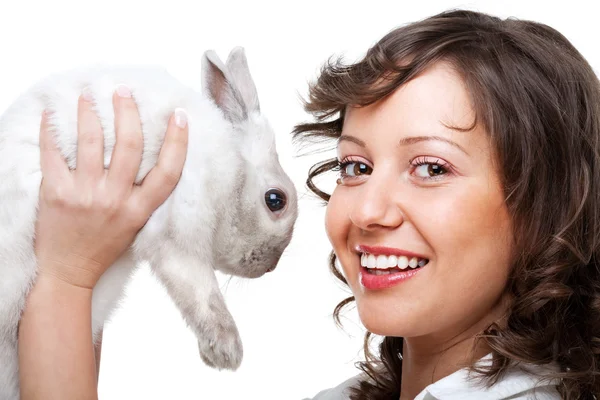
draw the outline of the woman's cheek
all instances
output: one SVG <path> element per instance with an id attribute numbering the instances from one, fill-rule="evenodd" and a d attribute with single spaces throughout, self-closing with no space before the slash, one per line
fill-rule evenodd
<path id="1" fill-rule="evenodd" d="M 325 218 L 325 227 L 328 238 L 332 246 L 334 251 L 338 257 L 338 261 L 341 265 L 345 276 L 349 277 L 349 271 L 347 271 L 347 263 L 344 259 L 348 254 L 347 247 L 347 243 L 351 226 L 348 207 L 351 205 L 351 198 L 349 198 L 347 188 L 338 186 L 331 196 L 326 209 Z"/>
<path id="2" fill-rule="evenodd" d="M 335 251 L 340 244 L 339 243 L 343 234 L 344 229 L 343 212 L 341 208 L 343 203 L 341 197 L 340 189 L 339 187 L 334 190 L 326 207 L 325 220 L 325 227 L 327 235 Z"/>

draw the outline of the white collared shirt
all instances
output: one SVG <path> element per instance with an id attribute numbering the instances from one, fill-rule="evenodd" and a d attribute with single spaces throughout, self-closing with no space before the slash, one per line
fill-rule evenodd
<path id="1" fill-rule="evenodd" d="M 560 396 L 555 387 L 558 382 L 541 381 L 536 373 L 549 370 L 533 366 L 528 366 L 529 372 L 519 369 L 509 371 L 494 385 L 490 388 L 480 385 L 478 380 L 469 378 L 468 368 L 462 369 L 431 384 L 418 394 L 415 400 L 547 400 L 560 400 Z M 357 384 L 360 378 L 356 376 L 333 388 L 319 392 L 312 400 L 349 400 L 349 388 Z M 488 355 L 479 361 L 486 362 L 490 360 L 492 356 Z"/>

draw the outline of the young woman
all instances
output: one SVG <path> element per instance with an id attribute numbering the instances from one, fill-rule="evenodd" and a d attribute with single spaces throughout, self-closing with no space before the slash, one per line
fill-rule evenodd
<path id="1" fill-rule="evenodd" d="M 333 247 L 331 267 L 336 275 L 350 286 L 354 296 L 340 304 L 336 311 L 353 299 L 367 331 L 384 337 L 378 356 L 367 353 L 364 374 L 318 395 L 314 399 L 531 399 L 592 399 L 600 393 L 600 326 L 598 322 L 600 302 L 600 89 L 598 78 L 578 51 L 557 30 L 531 21 L 504 20 L 469 11 L 455 11 L 441 14 L 391 31 L 369 50 L 363 60 L 351 65 L 327 64 L 310 89 L 306 109 L 317 117 L 317 122 L 297 125 L 296 138 L 319 137 L 337 139 L 338 158 L 314 166 L 308 182 L 313 191 L 327 201 L 326 228 Z M 311 178 L 333 169 L 339 169 L 338 185 L 330 197 L 315 187 Z"/>
<path id="2" fill-rule="evenodd" d="M 338 140 L 338 158 L 317 165 L 310 171 L 309 186 L 327 201 L 326 229 L 333 247 L 331 266 L 335 274 L 349 284 L 354 296 L 336 308 L 355 299 L 361 320 L 370 333 L 384 336 L 378 354 L 368 353 L 362 374 L 318 395 L 314 399 L 531 399 L 592 399 L 600 393 L 599 372 L 600 352 L 598 243 L 600 234 L 600 85 L 590 66 L 562 35 L 541 23 L 501 19 L 473 12 L 454 10 L 393 30 L 370 49 L 363 60 L 353 65 L 327 64 L 311 89 L 306 108 L 318 121 L 297 126 L 296 138 L 316 136 Z M 78 208 L 68 199 L 50 203 L 43 195 L 36 247 L 42 260 L 54 259 L 32 291 L 20 328 L 22 399 L 38 398 L 51 392 L 62 398 L 93 398 L 95 379 L 89 329 L 89 299 L 95 280 L 132 240 L 142 218 L 116 226 L 105 221 L 120 221 L 128 206 L 117 207 L 109 216 L 98 211 L 103 207 Z M 81 246 L 82 263 L 75 266 L 62 262 L 49 241 L 82 230 L 94 232 Z M 311 178 L 331 170 L 339 170 L 338 186 L 330 197 L 315 187 Z M 67 225 L 54 223 L 76 208 L 82 217 Z M 44 178 L 42 193 L 55 193 L 58 180 Z M 126 233 L 118 243 L 102 243 L 92 238 L 113 237 L 121 230 Z M 43 167 L 45 177 L 61 165 L 55 157 Z M 53 307 L 55 315 L 48 317 L 48 304 L 68 304 L 70 309 Z M 94 174 L 101 180 L 103 175 L 91 168 L 72 174 Z M 122 186 L 107 186 L 108 190 L 132 186 L 123 175 Z M 52 335 L 35 335 L 36 328 L 50 330 Z M 58 350 L 64 336 L 73 344 Z M 154 199 L 168 195 L 154 187 Z M 173 154 L 184 147 L 166 144 Z M 94 124 L 89 116 L 81 126 Z M 57 327 L 56 319 L 69 322 Z M 74 187 L 85 181 L 72 180 Z"/>

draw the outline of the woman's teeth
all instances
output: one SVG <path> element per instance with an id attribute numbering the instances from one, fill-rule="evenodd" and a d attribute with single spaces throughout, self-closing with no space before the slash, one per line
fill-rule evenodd
<path id="1" fill-rule="evenodd" d="M 363 253 L 361 256 L 361 266 L 371 269 L 376 269 L 375 273 L 386 273 L 386 270 L 392 268 L 398 268 L 402 270 L 406 269 L 410 267 L 412 269 L 425 266 L 429 260 L 415 257 L 409 258 L 405 256 L 397 256 L 393 255 L 389 256 L 381 255 L 376 255 Z"/>

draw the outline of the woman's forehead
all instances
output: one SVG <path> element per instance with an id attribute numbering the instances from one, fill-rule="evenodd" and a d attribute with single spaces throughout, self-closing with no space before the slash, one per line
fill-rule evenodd
<path id="1" fill-rule="evenodd" d="M 457 132 L 472 131 L 476 120 L 475 110 L 472 106 L 471 97 L 462 79 L 452 66 L 444 62 L 439 62 L 426 69 L 423 73 L 401 86 L 389 96 L 371 105 L 360 107 L 348 106 L 344 116 L 344 134 L 360 137 L 367 133 L 380 131 L 395 132 L 400 136 L 406 135 L 415 136 L 440 136 L 457 140 L 466 135 L 456 135 Z"/>

